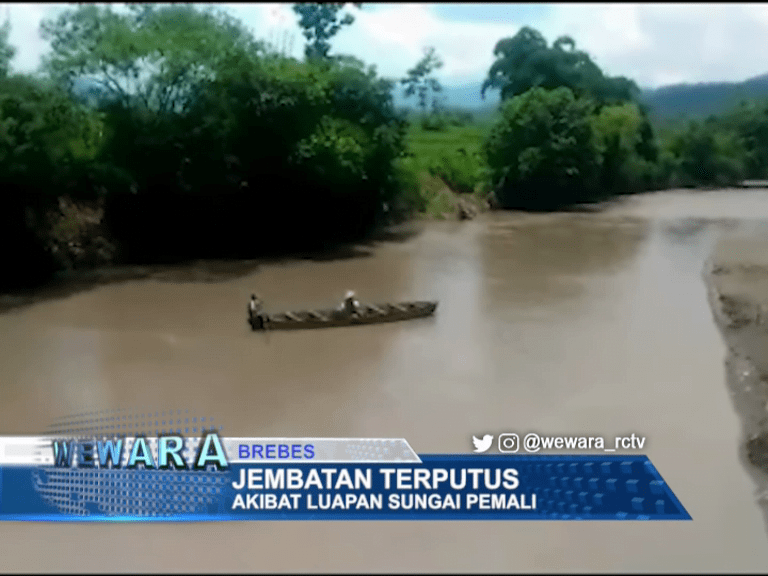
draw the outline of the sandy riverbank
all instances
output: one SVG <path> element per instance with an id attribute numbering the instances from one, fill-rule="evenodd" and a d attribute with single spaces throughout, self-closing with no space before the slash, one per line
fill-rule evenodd
<path id="1" fill-rule="evenodd" d="M 743 424 L 744 434 L 740 448 L 740 454 L 757 485 L 758 501 L 768 521 L 768 230 L 755 234 L 723 237 L 716 246 L 706 266 L 705 275 L 715 319 L 727 345 L 726 374 L 729 392 Z"/>

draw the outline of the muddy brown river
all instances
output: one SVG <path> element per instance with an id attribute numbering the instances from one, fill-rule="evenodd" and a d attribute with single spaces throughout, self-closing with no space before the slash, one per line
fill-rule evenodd
<path id="1" fill-rule="evenodd" d="M 185 524 L 0 524 L 0 555 L 3 571 L 434 571 L 763 571 L 768 569 L 768 540 L 753 481 L 740 458 L 741 424 L 725 385 L 725 346 L 714 322 L 702 276 L 703 265 L 719 236 L 768 224 L 768 191 L 668 192 L 633 198 L 598 213 L 538 215 L 493 212 L 468 223 L 429 223 L 407 240 L 384 242 L 345 259 L 264 264 L 248 275 L 216 283 L 147 280 L 108 285 L 0 314 L 0 435 L 44 433 L 54 418 L 86 410 L 182 408 L 215 418 L 226 436 L 405 437 L 418 453 L 470 452 L 472 435 L 535 431 L 544 434 L 625 435 L 633 432 L 648 438 L 644 450 L 693 518 L 691 522 L 305 522 L 245 522 Z M 265 334 L 250 333 L 244 318 L 249 293 L 256 290 L 272 311 L 334 304 L 351 287 L 366 301 L 437 299 L 440 303 L 435 318 L 387 325 Z"/>

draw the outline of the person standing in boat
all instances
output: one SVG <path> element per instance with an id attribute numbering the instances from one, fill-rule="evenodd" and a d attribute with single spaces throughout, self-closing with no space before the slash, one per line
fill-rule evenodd
<path id="1" fill-rule="evenodd" d="M 346 294 L 341 306 L 341 310 L 345 315 L 350 316 L 356 316 L 359 312 L 359 304 L 355 297 L 354 291 L 348 291 Z"/>
<path id="2" fill-rule="evenodd" d="M 262 313 L 262 301 L 256 294 L 252 294 L 248 309 L 249 311 L 249 320 L 254 329 L 263 329 L 265 326 L 265 319 Z"/>

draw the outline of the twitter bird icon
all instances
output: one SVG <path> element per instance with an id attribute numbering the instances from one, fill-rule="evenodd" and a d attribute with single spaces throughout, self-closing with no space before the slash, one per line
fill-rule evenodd
<path id="1" fill-rule="evenodd" d="M 482 453 L 487 451 L 491 447 L 493 440 L 493 435 L 486 434 L 480 439 L 474 436 L 473 437 L 473 443 L 475 448 L 474 453 Z"/>

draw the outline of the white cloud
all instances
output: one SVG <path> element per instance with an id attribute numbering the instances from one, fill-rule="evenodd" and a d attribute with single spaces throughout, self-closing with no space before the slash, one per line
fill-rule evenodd
<path id="1" fill-rule="evenodd" d="M 353 25 L 342 30 L 333 41 L 333 52 L 352 54 L 377 67 L 384 76 L 401 77 L 421 57 L 426 46 L 434 46 L 445 64 L 437 76 L 448 85 L 480 80 L 493 62 L 492 50 L 499 39 L 514 35 L 523 24 L 539 29 L 550 42 L 560 35 L 572 36 L 579 47 L 589 52 L 608 74 L 629 76 L 644 86 L 656 86 L 670 82 L 735 81 L 768 72 L 768 52 L 762 48 L 768 33 L 768 5 L 640 4 L 559 4 L 549 6 L 544 17 L 536 21 L 472 22 L 452 20 L 437 15 L 430 4 L 377 5 L 376 10 L 350 8 L 357 19 Z M 290 4 L 230 4 L 225 6 L 251 28 L 256 36 L 270 41 L 294 56 L 302 55 L 304 41 Z M 41 4 L 0 4 L 0 19 L 9 11 L 12 23 L 11 42 L 19 49 L 13 66 L 20 71 L 32 71 L 47 48 L 37 32 L 41 18 L 61 9 L 63 5 Z"/>
<path id="2" fill-rule="evenodd" d="M 551 41 L 561 35 L 568 35 L 574 38 L 578 46 L 586 48 L 596 47 L 603 55 L 631 54 L 647 48 L 650 43 L 649 35 L 642 27 L 640 20 L 641 16 L 639 7 L 628 4 L 610 5 L 573 5 L 556 6 L 548 19 L 541 23 L 540 31 Z"/>
<path id="3" fill-rule="evenodd" d="M 293 11 L 290 4 L 280 3 L 262 4 L 230 4 L 218 5 L 226 8 L 229 12 L 241 19 L 244 24 L 251 29 L 256 37 L 268 41 L 283 52 L 298 57 L 302 54 L 303 38 L 299 29 L 297 16 Z"/>
<path id="4" fill-rule="evenodd" d="M 768 33 L 768 5 L 645 4 L 637 5 L 624 4 L 619 6 L 607 4 L 572 5 L 556 5 L 551 17 L 541 24 L 541 31 L 553 35 L 568 33 L 576 39 L 577 45 L 588 51 L 609 74 L 630 76 L 642 85 L 656 86 L 671 81 L 701 82 L 722 80 L 739 81 L 768 71 L 768 55 L 761 46 Z"/>
<path id="5" fill-rule="evenodd" d="M 0 4 L 0 18 L 3 22 L 9 17 L 11 25 L 9 43 L 17 48 L 16 56 L 13 62 L 14 69 L 21 72 L 33 72 L 39 64 L 41 58 L 49 49 L 48 43 L 42 39 L 39 33 L 39 25 L 42 19 L 55 13 L 59 6 L 47 4 Z"/>
<path id="6" fill-rule="evenodd" d="M 520 26 L 514 23 L 504 24 L 449 21 L 434 14 L 429 4 L 402 4 L 379 8 L 375 13 L 355 9 L 356 22 L 350 27 L 340 32 L 334 44 L 334 49 L 338 52 L 356 53 L 366 61 L 376 63 L 380 72 L 385 76 L 402 77 L 423 55 L 423 49 L 432 45 L 445 63 L 437 77 L 457 84 L 465 80 L 476 80 L 484 75 L 493 61 L 493 49 L 497 41 L 506 36 L 514 35 Z"/>
<path id="7" fill-rule="evenodd" d="M 435 15 L 429 4 L 400 4 L 388 6 L 379 5 L 375 11 L 351 7 L 347 10 L 356 18 L 353 25 L 342 29 L 333 40 L 333 54 L 353 54 L 367 63 L 376 65 L 382 75 L 401 78 L 422 56 L 424 47 L 434 46 L 445 64 L 438 74 L 442 78 L 455 81 L 467 76 L 474 80 L 483 75 L 493 61 L 492 50 L 499 38 L 516 33 L 518 25 L 467 23 L 444 20 Z M 226 7 L 245 22 L 257 36 L 282 45 L 287 41 L 291 46 L 290 54 L 300 56 L 303 50 L 304 39 L 297 25 L 298 18 L 288 4 L 231 4 Z"/>
<path id="8" fill-rule="evenodd" d="M 367 61 L 376 63 L 383 74 L 400 77 L 419 59 L 425 46 L 435 46 L 445 63 L 440 75 L 448 84 L 481 79 L 493 62 L 492 50 L 499 39 L 514 35 L 521 26 L 529 25 L 540 30 L 550 42 L 562 35 L 572 36 L 580 47 L 588 52 L 608 74 L 629 76 L 643 86 L 654 87 L 672 82 L 739 81 L 768 71 L 768 52 L 762 49 L 763 38 L 768 38 L 768 5 L 640 4 L 559 4 L 550 6 L 546 16 L 539 21 L 523 22 L 464 22 L 448 20 L 435 15 L 428 4 L 402 4 L 380 7 L 375 12 L 355 11 L 357 23 L 339 34 L 334 43 L 335 51 L 355 53 Z"/>

